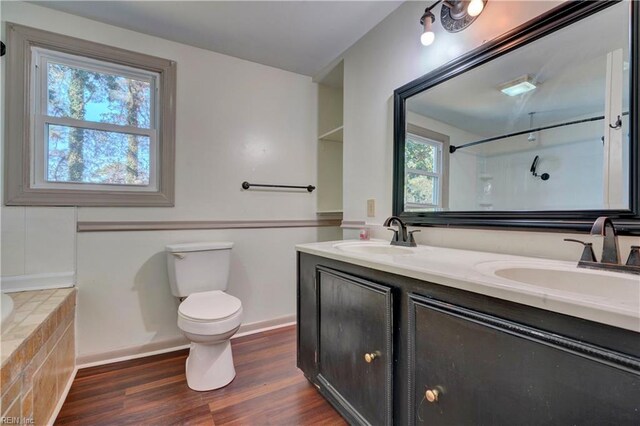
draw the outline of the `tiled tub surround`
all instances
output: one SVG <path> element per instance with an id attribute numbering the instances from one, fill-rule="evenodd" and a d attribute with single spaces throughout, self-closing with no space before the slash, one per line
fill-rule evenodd
<path id="1" fill-rule="evenodd" d="M 75 339 L 74 326 L 76 290 L 71 288 L 11 293 L 15 311 L 12 318 L 2 325 L 1 346 L 0 350 L 1 358 L 0 376 L 2 393 L 0 409 L 4 423 L 15 422 L 19 417 L 23 424 L 31 421 L 36 425 L 44 425 L 49 421 L 62 396 L 75 368 Z"/>

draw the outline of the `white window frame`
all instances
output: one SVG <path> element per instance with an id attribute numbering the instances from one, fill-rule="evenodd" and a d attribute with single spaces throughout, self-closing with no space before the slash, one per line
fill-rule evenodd
<path id="1" fill-rule="evenodd" d="M 442 204 L 443 183 L 444 179 L 443 170 L 443 151 L 444 143 L 412 133 L 407 132 L 406 140 L 410 138 L 414 142 L 434 147 L 436 150 L 435 162 L 434 166 L 435 172 L 431 172 L 421 169 L 413 169 L 406 167 L 406 160 L 405 163 L 405 182 L 409 173 L 425 176 L 437 178 L 437 185 L 434 185 L 435 197 L 437 201 L 437 204 L 427 203 L 405 203 L 405 208 L 409 208 L 413 209 L 420 208 L 441 208 L 443 203 Z"/>
<path id="2" fill-rule="evenodd" d="M 159 108 L 157 92 L 158 73 L 138 69 L 40 48 L 34 47 L 32 51 L 33 76 L 31 84 L 34 95 L 32 105 L 32 135 L 31 145 L 33 154 L 31 174 L 32 188 L 55 188 L 74 189 L 79 188 L 100 191 L 112 190 L 116 188 L 123 191 L 158 191 L 158 148 L 158 112 Z M 137 135 L 150 137 L 149 185 L 75 182 L 52 182 L 47 179 L 48 171 L 48 133 L 46 128 L 50 125 L 60 125 L 86 129 Z M 151 90 L 150 107 L 150 125 L 148 129 L 137 127 L 51 116 L 47 115 L 48 107 L 48 66 L 50 62 L 89 71 L 120 76 L 148 82 Z"/>
<path id="3" fill-rule="evenodd" d="M 176 98 L 176 63 L 173 61 L 7 22 L 6 26 L 7 40 L 5 98 L 5 205 L 60 206 L 173 206 L 175 197 L 175 120 Z M 100 131 L 111 131 L 150 137 L 149 185 L 70 182 L 48 182 L 46 171 L 47 148 L 45 130 L 48 125 L 66 125 Z M 127 76 L 152 82 L 152 109 L 150 117 L 150 128 L 143 128 L 49 116 L 47 108 L 47 63 L 52 60 L 58 63 L 100 72 Z"/>

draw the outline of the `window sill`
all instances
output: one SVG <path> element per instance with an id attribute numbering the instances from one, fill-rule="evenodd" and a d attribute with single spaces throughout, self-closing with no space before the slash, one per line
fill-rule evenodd
<path id="1" fill-rule="evenodd" d="M 67 206 L 90 207 L 174 207 L 174 196 L 165 192 L 141 192 L 119 191 L 90 191 L 74 190 L 30 189 L 21 191 L 7 191 L 5 205 L 10 206 Z"/>

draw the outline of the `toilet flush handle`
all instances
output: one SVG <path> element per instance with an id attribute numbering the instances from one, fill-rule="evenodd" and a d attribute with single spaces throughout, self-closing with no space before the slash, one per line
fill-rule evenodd
<path id="1" fill-rule="evenodd" d="M 181 260 L 185 258 L 186 255 L 182 253 L 172 253 L 173 256 Z"/>

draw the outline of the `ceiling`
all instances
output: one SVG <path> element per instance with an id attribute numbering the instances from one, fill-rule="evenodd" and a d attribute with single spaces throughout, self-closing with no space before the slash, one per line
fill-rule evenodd
<path id="1" fill-rule="evenodd" d="M 559 123 L 578 118 L 603 115 L 605 99 L 606 59 L 608 52 L 622 48 L 624 57 L 628 62 L 628 24 L 628 5 L 622 4 L 605 10 L 574 25 L 570 26 L 436 86 L 407 100 L 407 109 L 421 115 L 435 119 L 483 138 L 529 129 L 530 112 L 534 112 L 533 127 Z M 527 74 L 539 82 L 537 89 L 523 95 L 512 97 L 502 94 L 498 87 L 504 83 Z M 502 144 L 486 144 L 496 150 Z M 626 71 L 626 93 L 628 94 L 628 71 Z M 628 95 L 625 100 L 628 109 Z"/>
<path id="2" fill-rule="evenodd" d="M 33 1 L 32 3 L 128 29 L 225 54 L 309 76 L 314 76 L 398 7 L 403 1 Z"/>

